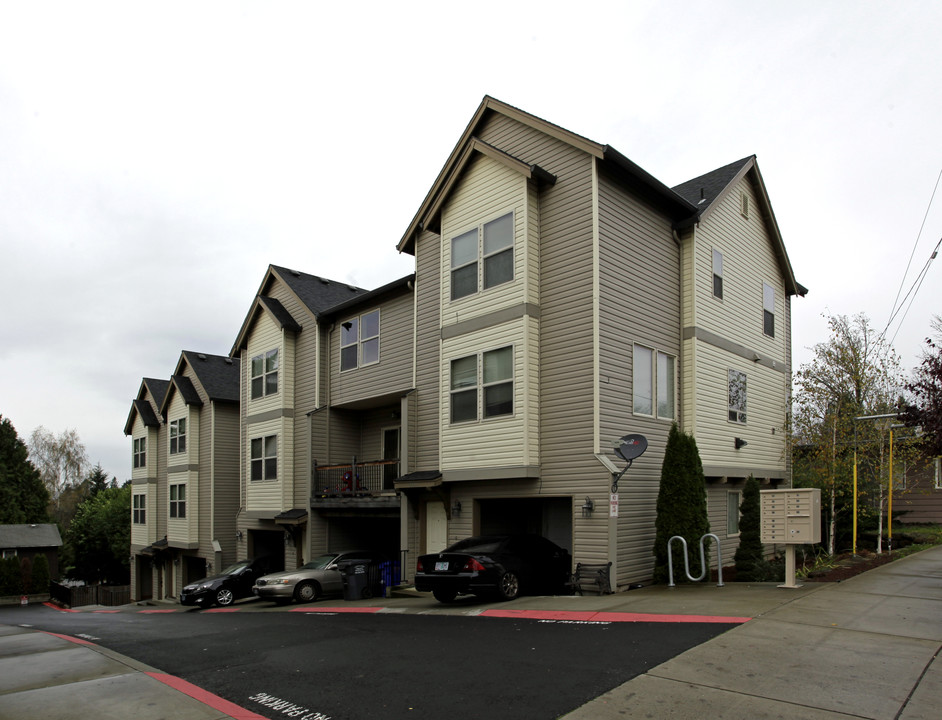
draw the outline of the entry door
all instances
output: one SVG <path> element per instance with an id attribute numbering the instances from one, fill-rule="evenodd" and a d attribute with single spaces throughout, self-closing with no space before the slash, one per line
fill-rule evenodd
<path id="1" fill-rule="evenodd" d="M 447 547 L 447 520 L 444 503 L 440 501 L 429 501 L 426 506 L 426 553 L 434 553 L 439 552 Z"/>

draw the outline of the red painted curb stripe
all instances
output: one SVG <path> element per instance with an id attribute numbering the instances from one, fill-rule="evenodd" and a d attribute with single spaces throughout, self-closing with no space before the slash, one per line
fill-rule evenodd
<path id="1" fill-rule="evenodd" d="M 50 602 L 44 602 L 43 605 L 51 608 L 58 611 L 63 612 L 79 612 L 68 608 L 64 608 Z"/>
<path id="2" fill-rule="evenodd" d="M 83 639 L 63 634 L 56 633 L 43 631 L 46 634 L 66 640 L 76 644 L 81 645 L 93 646 L 94 643 Z"/>
<path id="3" fill-rule="evenodd" d="M 289 612 L 322 613 L 352 613 L 369 614 L 376 613 L 384 609 L 380 607 L 294 607 Z"/>
<path id="4" fill-rule="evenodd" d="M 203 612 L 207 613 L 228 613 L 239 612 L 240 608 L 211 608 L 213 609 L 208 609 Z"/>
<path id="5" fill-rule="evenodd" d="M 174 613 L 178 611 L 175 609 L 155 609 L 151 610 L 140 610 L 136 612 L 143 614 L 151 614 Z"/>
<path id="6" fill-rule="evenodd" d="M 268 720 L 265 717 L 250 711 L 179 678 L 171 675 L 153 672 L 146 672 L 145 674 L 157 680 L 174 689 L 179 691 L 216 710 L 239 720 Z"/>
<path id="7" fill-rule="evenodd" d="M 491 609 L 482 611 L 481 616 L 491 617 L 592 622 L 614 622 L 711 623 L 739 624 L 749 621 L 749 617 L 708 616 L 698 615 L 680 615 L 610 612 L 577 611 L 504 610 L 500 609 Z"/>

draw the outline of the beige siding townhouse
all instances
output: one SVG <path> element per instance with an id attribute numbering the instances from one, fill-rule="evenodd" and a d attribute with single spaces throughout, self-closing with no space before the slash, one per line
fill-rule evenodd
<path id="1" fill-rule="evenodd" d="M 124 431 L 132 440 L 132 469 L 131 580 L 131 596 L 135 601 L 163 597 L 164 579 L 161 547 L 167 546 L 165 542 L 155 548 L 154 544 L 166 537 L 166 517 L 157 510 L 166 504 L 166 466 L 165 425 L 159 409 L 169 385 L 169 381 L 144 377 L 131 407 Z"/>
<path id="2" fill-rule="evenodd" d="M 366 293 L 363 289 L 274 265 L 268 268 L 240 330 L 230 354 L 241 361 L 240 392 L 240 478 L 235 530 L 240 557 L 268 556 L 271 569 L 295 568 L 310 558 L 312 545 L 318 552 L 325 540 L 324 531 L 310 522 L 312 462 L 327 460 L 311 456 L 313 413 L 326 402 L 327 379 L 323 371 L 330 332 L 321 328 L 321 315 L 330 308 Z"/>
<path id="3" fill-rule="evenodd" d="M 787 480 L 783 427 L 790 354 L 788 297 L 798 292 L 753 160 L 714 198 L 717 203 L 746 193 L 754 204 L 753 225 L 727 227 L 728 217 L 668 188 L 611 147 L 587 139 L 486 96 L 424 200 L 397 248 L 416 257 L 415 318 L 415 388 L 409 399 L 411 463 L 394 485 L 405 495 L 401 534 L 413 555 L 437 550 L 470 534 L 521 531 L 538 532 L 572 551 L 576 562 L 613 562 L 613 586 L 649 580 L 653 562 L 654 512 L 663 452 L 671 422 L 705 434 L 704 462 L 723 478 L 756 474 L 773 481 Z M 730 296 L 738 304 L 697 331 L 686 307 L 701 267 L 688 259 L 692 246 L 722 237 L 728 259 L 743 265 Z M 710 407 L 720 401 L 720 420 L 727 423 L 726 371 L 748 372 L 749 408 L 758 415 L 731 420 L 729 442 L 692 413 L 698 402 Z M 630 432 L 644 434 L 650 446 L 624 476 L 613 498 L 611 467 L 626 465 L 613 452 L 613 442 Z M 752 311 L 762 336 L 764 283 L 772 288 L 778 335 L 767 340 L 733 327 Z M 717 347 L 726 354 L 692 373 L 688 363 L 690 333 L 705 352 L 707 331 L 726 339 Z M 764 361 L 743 366 L 742 347 L 758 352 Z M 753 309 L 747 287 L 751 285 L 759 297 Z M 733 436 L 750 443 L 735 449 Z M 723 366 L 722 387 L 715 376 Z"/>

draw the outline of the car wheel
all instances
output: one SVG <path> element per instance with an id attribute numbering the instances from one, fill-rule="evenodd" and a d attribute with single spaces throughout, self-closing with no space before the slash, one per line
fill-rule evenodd
<path id="1" fill-rule="evenodd" d="M 498 584 L 498 593 L 502 600 L 512 600 L 518 597 L 520 590 L 520 585 L 519 580 L 516 574 L 512 572 L 505 572 L 500 578 Z"/>
<path id="2" fill-rule="evenodd" d="M 218 605 L 224 607 L 232 605 L 235 599 L 234 595 L 231 589 L 227 588 L 221 588 L 216 592 L 215 600 Z"/>
<path id="3" fill-rule="evenodd" d="M 437 589 L 433 591 L 433 595 L 438 602 L 445 603 L 450 603 L 456 598 L 457 592 L 453 590 Z"/>
<path id="4" fill-rule="evenodd" d="M 317 584 L 311 581 L 306 581 L 298 584 L 295 589 L 294 594 L 296 600 L 303 603 L 310 602 L 317 600 L 320 594 Z"/>

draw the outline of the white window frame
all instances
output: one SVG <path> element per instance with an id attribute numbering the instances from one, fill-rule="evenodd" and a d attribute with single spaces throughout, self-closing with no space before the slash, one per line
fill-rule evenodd
<path id="1" fill-rule="evenodd" d="M 378 363 L 380 358 L 381 312 L 379 308 L 349 319 L 341 324 L 340 361 L 340 371 L 343 372 Z M 370 327 L 375 325 L 375 331 Z M 375 322 L 371 319 L 375 316 Z"/>
<path id="2" fill-rule="evenodd" d="M 670 421 L 676 420 L 677 412 L 677 356 L 636 342 L 633 346 L 632 369 L 632 410 L 634 414 Z M 662 396 L 670 396 L 670 413 L 663 411 L 662 406 L 667 400 Z M 650 403 L 650 411 L 646 412 L 644 407 L 639 407 L 639 401 Z M 638 371 L 648 371 L 642 376 Z M 639 395 L 639 390 L 648 392 Z"/>
<path id="3" fill-rule="evenodd" d="M 723 267 L 724 263 L 723 254 L 719 249 L 713 247 L 712 252 L 712 293 L 715 298 L 721 300 L 723 299 L 724 272 Z"/>
<path id="4" fill-rule="evenodd" d="M 456 424 L 510 417 L 514 416 L 515 368 L 514 345 L 508 345 L 474 354 L 452 359 L 449 364 L 449 419 L 451 424 Z M 488 391 L 506 392 L 509 388 L 510 408 L 507 412 L 488 412 Z M 509 376 L 503 375 L 489 378 L 488 359 L 497 359 L 498 353 L 510 353 Z M 465 416 L 455 419 L 456 396 L 465 395 L 469 397 L 473 392 L 474 398 L 474 416 Z M 473 378 L 466 371 L 460 384 L 456 384 L 455 368 L 458 362 L 469 366 L 472 359 L 474 363 Z M 506 401 L 499 405 L 506 405 Z"/>
<path id="5" fill-rule="evenodd" d="M 256 400 L 275 395 L 279 392 L 280 350 L 275 348 L 256 355 L 251 360 L 249 369 L 250 379 L 250 396 L 252 400 Z"/>
<path id="6" fill-rule="evenodd" d="M 775 338 L 775 308 L 776 304 L 774 287 L 767 283 L 763 282 L 763 333 L 767 336 Z"/>
<path id="7" fill-rule="evenodd" d="M 738 490 L 729 490 L 727 493 L 727 506 L 726 510 L 727 518 L 727 537 L 734 537 L 739 536 L 741 532 L 740 525 L 741 514 L 740 509 L 742 502 L 742 491 Z"/>
<path id="8" fill-rule="evenodd" d="M 728 371 L 728 413 L 727 418 L 729 422 L 744 425 L 747 423 L 747 376 L 744 372 L 731 368 Z M 734 387 L 734 383 L 738 383 L 739 387 Z"/>
<path id="9" fill-rule="evenodd" d="M 168 511 L 170 519 L 186 519 L 186 483 L 173 483 L 169 485 L 169 500 Z"/>
<path id="10" fill-rule="evenodd" d="M 168 434 L 169 440 L 169 453 L 173 455 L 186 453 L 186 418 L 179 418 L 174 420 L 170 421 Z"/>
<path id="11" fill-rule="evenodd" d="M 276 481 L 278 477 L 278 434 L 255 437 L 250 440 L 250 482 L 257 482 Z M 256 478 L 256 468 L 260 469 Z"/>
<path id="12" fill-rule="evenodd" d="M 450 297 L 453 302 L 513 281 L 515 277 L 515 213 L 511 210 L 478 224 L 475 228 L 454 235 L 450 241 Z M 509 242 L 488 249 L 488 229 L 509 219 L 510 228 Z M 502 274 L 493 281 L 488 281 L 488 269 L 493 261 L 506 254 L 510 254 L 510 276 L 506 277 Z M 475 287 L 456 296 L 456 274 L 470 275 L 472 270 L 475 278 Z M 469 252 L 466 259 L 460 258 L 456 264 L 457 253 L 455 251 L 456 243 L 462 241 L 470 244 L 472 239 L 476 239 L 476 254 L 472 257 Z"/>
<path id="13" fill-rule="evenodd" d="M 132 524 L 142 525 L 146 525 L 146 493 L 132 493 Z"/>
<path id="14" fill-rule="evenodd" d="M 135 438 L 133 440 L 133 449 L 132 453 L 133 461 L 133 468 L 136 469 L 146 467 L 146 435 L 145 437 Z"/>

